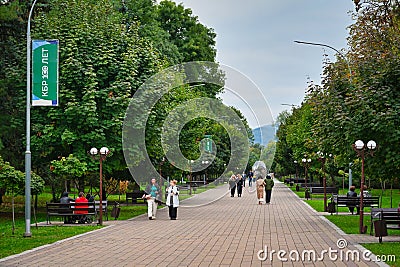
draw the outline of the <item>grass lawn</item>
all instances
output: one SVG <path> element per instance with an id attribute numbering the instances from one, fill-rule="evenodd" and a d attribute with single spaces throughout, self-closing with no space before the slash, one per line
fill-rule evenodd
<path id="1" fill-rule="evenodd" d="M 53 243 L 60 240 L 98 229 L 103 227 L 90 225 L 80 226 L 61 226 L 39 227 L 31 226 L 32 237 L 28 238 L 23 237 L 25 230 L 25 222 L 23 206 L 19 204 L 16 209 L 14 234 L 13 232 L 12 221 L 12 216 L 9 208 L 5 205 L 1 206 L 0 211 L 0 258 L 2 258 L 44 245 Z M 147 205 L 130 205 L 128 206 L 120 205 L 121 211 L 118 220 L 124 220 L 132 218 L 147 212 Z M 44 208 L 40 208 L 36 217 L 38 222 L 46 221 L 46 213 Z M 110 215 L 112 207 L 109 208 L 109 220 L 114 220 Z M 35 223 L 34 214 L 32 213 L 31 223 Z"/>
<path id="2" fill-rule="evenodd" d="M 12 220 L 10 214 L 8 213 L 1 212 L 0 221 L 0 258 L 19 253 L 37 247 L 80 234 L 101 228 L 98 226 L 83 226 L 65 227 L 61 226 L 43 227 L 37 227 L 31 226 L 32 237 L 28 238 L 23 237 L 25 230 L 25 221 L 23 212 L 17 212 L 15 219 L 15 229 L 13 235 L 12 226 Z M 40 212 L 37 216 L 38 221 L 46 221 L 46 215 Z"/>
<path id="3" fill-rule="evenodd" d="M 374 253 L 376 255 L 380 257 L 380 259 L 386 263 L 390 266 L 396 266 L 396 267 L 400 266 L 400 243 L 375 243 L 373 244 L 362 244 L 362 246 Z M 394 256 L 395 258 L 392 257 Z"/>
<path id="4" fill-rule="evenodd" d="M 386 262 L 390 266 L 400 267 L 400 242 L 385 242 L 381 243 L 361 244 L 367 249 L 376 255 L 381 257 L 382 261 Z M 359 234 L 359 215 L 351 215 L 347 207 L 340 207 L 339 212 L 349 212 L 348 215 L 328 215 L 324 216 L 347 234 Z M 398 203 L 400 203 L 400 195 L 399 190 L 393 190 L 392 194 L 393 198 L 391 201 L 390 196 L 390 190 L 386 190 L 383 195 L 381 190 L 373 189 L 369 191 L 376 196 L 382 196 L 381 201 L 382 207 L 391 207 L 391 202 L 393 207 L 397 207 Z M 307 203 L 314 209 L 319 212 L 323 212 L 323 195 L 318 195 L 311 200 L 303 200 Z M 295 185 L 289 188 L 301 198 L 304 199 L 305 196 L 304 187 L 298 193 L 295 189 Z M 370 217 L 368 213 L 364 217 L 364 225 L 368 225 L 368 235 L 370 230 Z M 392 230 L 388 229 L 388 235 L 396 235 L 400 237 L 400 231 L 396 230 Z M 348 190 L 339 189 L 339 194 L 345 195 Z M 371 208 L 366 208 L 365 212 L 369 212 Z M 328 194 L 328 204 L 329 202 L 329 196 Z"/>

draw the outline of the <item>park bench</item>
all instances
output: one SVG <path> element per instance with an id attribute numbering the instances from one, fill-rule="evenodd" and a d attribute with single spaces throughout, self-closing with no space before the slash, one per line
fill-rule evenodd
<path id="1" fill-rule="evenodd" d="M 312 195 L 319 194 L 324 194 L 324 187 L 311 187 L 310 189 L 310 193 L 312 199 Z M 326 187 L 326 193 L 329 194 L 338 194 L 338 188 L 334 187 Z"/>
<path id="2" fill-rule="evenodd" d="M 190 190 L 190 185 L 186 184 L 187 185 L 179 185 L 178 188 L 180 193 L 183 193 L 185 191 L 186 194 L 189 194 Z M 193 185 L 192 188 L 193 190 Z"/>
<path id="3" fill-rule="evenodd" d="M 400 210 L 396 208 L 372 208 L 371 211 L 371 222 L 370 235 L 372 235 L 374 231 L 373 228 L 373 224 L 375 227 L 375 236 L 379 238 L 379 242 L 381 243 L 382 241 L 382 237 L 388 235 L 387 230 L 387 229 L 391 229 L 400 230 Z"/>
<path id="4" fill-rule="evenodd" d="M 96 214 L 95 203 L 93 202 L 81 202 L 77 203 L 73 202 L 67 203 L 47 203 L 46 201 L 47 223 L 47 224 L 51 224 L 51 222 L 50 218 L 52 217 L 56 217 L 63 218 L 65 222 L 67 217 L 68 218 L 72 218 L 75 222 L 75 220 L 80 218 L 82 215 L 91 216 L 95 216 Z M 88 213 L 82 214 L 76 214 L 77 211 L 84 211 Z M 91 217 L 86 217 L 89 218 Z"/>
<path id="5" fill-rule="evenodd" d="M 140 190 L 137 191 L 129 192 L 126 193 L 126 203 L 128 204 L 130 200 L 132 204 L 137 204 L 137 201 L 140 200 L 144 201 L 145 204 L 145 200 L 142 198 L 145 193 L 146 192 L 142 190 L 138 191 Z"/>
<path id="6" fill-rule="evenodd" d="M 336 209 L 336 213 L 338 213 L 338 207 L 353 207 L 355 208 L 360 206 L 360 198 L 359 196 L 355 197 L 348 197 L 345 195 L 333 195 L 331 199 L 334 204 L 335 202 Z M 376 196 L 377 197 L 371 196 L 369 197 L 363 197 L 363 207 L 379 207 L 380 199 L 380 197 Z"/>
<path id="7" fill-rule="evenodd" d="M 291 185 L 295 184 L 299 184 L 299 185 L 303 183 L 305 183 L 305 179 L 299 178 L 286 178 L 285 181 L 286 184 L 291 184 Z"/>
<path id="8" fill-rule="evenodd" d="M 304 182 L 302 183 L 297 183 L 301 186 L 299 187 L 305 188 L 305 187 L 309 188 L 314 187 L 322 187 L 322 185 L 318 183 L 309 183 L 305 184 Z"/>

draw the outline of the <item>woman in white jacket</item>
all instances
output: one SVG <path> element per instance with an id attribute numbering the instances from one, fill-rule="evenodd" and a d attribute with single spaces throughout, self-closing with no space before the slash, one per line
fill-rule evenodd
<path id="1" fill-rule="evenodd" d="M 171 182 L 170 180 L 170 185 L 167 189 L 167 193 L 166 204 L 169 208 L 169 216 L 171 220 L 176 220 L 177 216 L 177 209 L 179 205 L 179 197 L 178 199 L 179 191 L 177 186 L 177 180 L 172 180 Z"/>

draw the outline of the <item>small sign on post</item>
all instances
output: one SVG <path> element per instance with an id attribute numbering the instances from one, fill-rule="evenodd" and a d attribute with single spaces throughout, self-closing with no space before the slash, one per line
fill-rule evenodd
<path id="1" fill-rule="evenodd" d="M 58 83 L 59 73 L 58 69 L 59 55 L 58 49 L 59 41 L 57 40 L 33 40 L 32 43 L 32 106 L 58 106 Z"/>
<path id="2" fill-rule="evenodd" d="M 213 149 L 212 135 L 206 135 L 204 136 L 206 140 L 205 141 L 205 149 L 203 149 L 207 152 L 212 153 Z"/>

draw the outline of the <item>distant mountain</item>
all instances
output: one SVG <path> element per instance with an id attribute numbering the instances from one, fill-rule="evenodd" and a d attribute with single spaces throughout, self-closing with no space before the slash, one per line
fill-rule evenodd
<path id="1" fill-rule="evenodd" d="M 254 142 L 262 145 L 265 146 L 272 140 L 276 140 L 275 132 L 276 130 L 274 126 L 272 125 L 264 125 L 264 126 L 257 128 L 256 128 L 252 130 L 254 137 Z"/>

